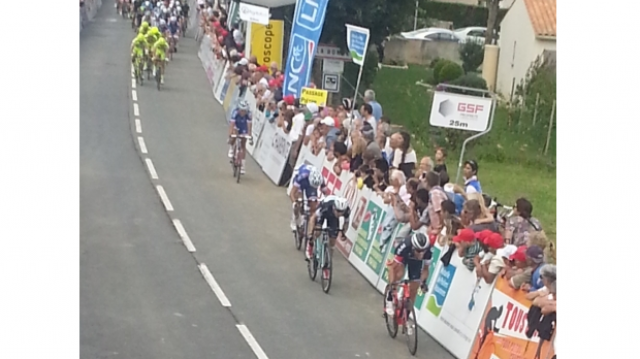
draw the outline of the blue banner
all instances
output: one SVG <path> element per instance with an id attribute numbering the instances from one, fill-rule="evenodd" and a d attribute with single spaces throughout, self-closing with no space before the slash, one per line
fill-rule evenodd
<path id="1" fill-rule="evenodd" d="M 317 49 L 317 45 L 323 28 L 328 0 L 297 0 L 293 22 L 286 64 L 283 95 L 292 95 L 296 98 L 300 98 L 303 87 L 307 87 L 310 81 L 312 70 L 313 60 Z"/>

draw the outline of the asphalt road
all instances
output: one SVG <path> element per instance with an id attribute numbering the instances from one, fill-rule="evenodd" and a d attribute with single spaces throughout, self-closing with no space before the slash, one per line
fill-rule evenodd
<path id="1" fill-rule="evenodd" d="M 381 296 L 338 254 L 336 258 L 331 295 L 323 294 L 319 284 L 309 280 L 302 254 L 295 249 L 288 225 L 290 205 L 284 189 L 274 186 L 251 159 L 247 159 L 247 172 L 239 185 L 234 182 L 227 157 L 226 128 L 222 107 L 216 103 L 197 54 L 197 45 L 192 37 L 182 39 L 178 52 L 168 66 L 163 90 L 158 92 L 152 84 L 132 88 L 128 47 L 133 35 L 128 23 L 116 16 L 111 1 L 106 1 L 96 18 L 80 35 L 81 204 L 81 358 L 256 358 L 256 353 L 235 325 L 245 324 L 268 358 L 411 358 L 403 340 L 388 337 L 381 314 Z M 452 358 L 448 353 L 424 333 L 420 331 L 417 358 Z M 225 308 L 197 267 L 204 262 L 232 305 Z M 190 254 L 171 221 L 179 218 L 197 251 Z M 170 202 L 169 211 L 156 190 L 161 185 Z M 151 159 L 155 173 L 149 170 L 145 159 Z M 146 155 L 137 139 L 143 136 Z M 134 117 L 134 102 L 139 115 Z M 142 125 L 136 130 L 135 119 Z"/>

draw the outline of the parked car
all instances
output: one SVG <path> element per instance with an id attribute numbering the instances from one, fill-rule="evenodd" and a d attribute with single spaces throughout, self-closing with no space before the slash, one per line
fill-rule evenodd
<path id="1" fill-rule="evenodd" d="M 467 27 L 463 28 L 457 29 L 453 31 L 455 36 L 459 38 L 461 43 L 466 43 L 467 41 L 471 41 L 479 43 L 484 45 L 486 31 L 486 27 Z"/>
<path id="2" fill-rule="evenodd" d="M 455 35 L 453 31 L 447 29 L 439 28 L 426 28 L 408 32 L 404 32 L 400 34 L 403 38 L 410 39 L 414 39 L 428 41 L 438 41 L 459 42 L 460 38 Z"/>

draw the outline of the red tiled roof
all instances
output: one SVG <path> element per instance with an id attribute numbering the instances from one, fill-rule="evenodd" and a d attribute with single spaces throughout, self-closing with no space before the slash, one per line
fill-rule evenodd
<path id="1" fill-rule="evenodd" d="M 556 0 L 524 0 L 525 5 L 536 36 L 545 36 L 556 37 Z"/>

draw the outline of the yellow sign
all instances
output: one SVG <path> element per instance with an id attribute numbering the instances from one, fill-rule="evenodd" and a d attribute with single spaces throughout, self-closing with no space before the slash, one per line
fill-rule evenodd
<path id="1" fill-rule="evenodd" d="M 328 96 L 328 91 L 320 89 L 308 88 L 304 87 L 302 90 L 300 101 L 301 104 L 314 103 L 323 108 L 326 104 Z"/>
<path id="2" fill-rule="evenodd" d="M 256 56 L 259 64 L 269 66 L 273 62 L 277 62 L 279 70 L 283 70 L 283 61 L 282 57 L 283 49 L 284 21 L 280 20 L 270 20 L 268 25 L 263 25 L 256 23 L 251 23 L 251 55 Z"/>

